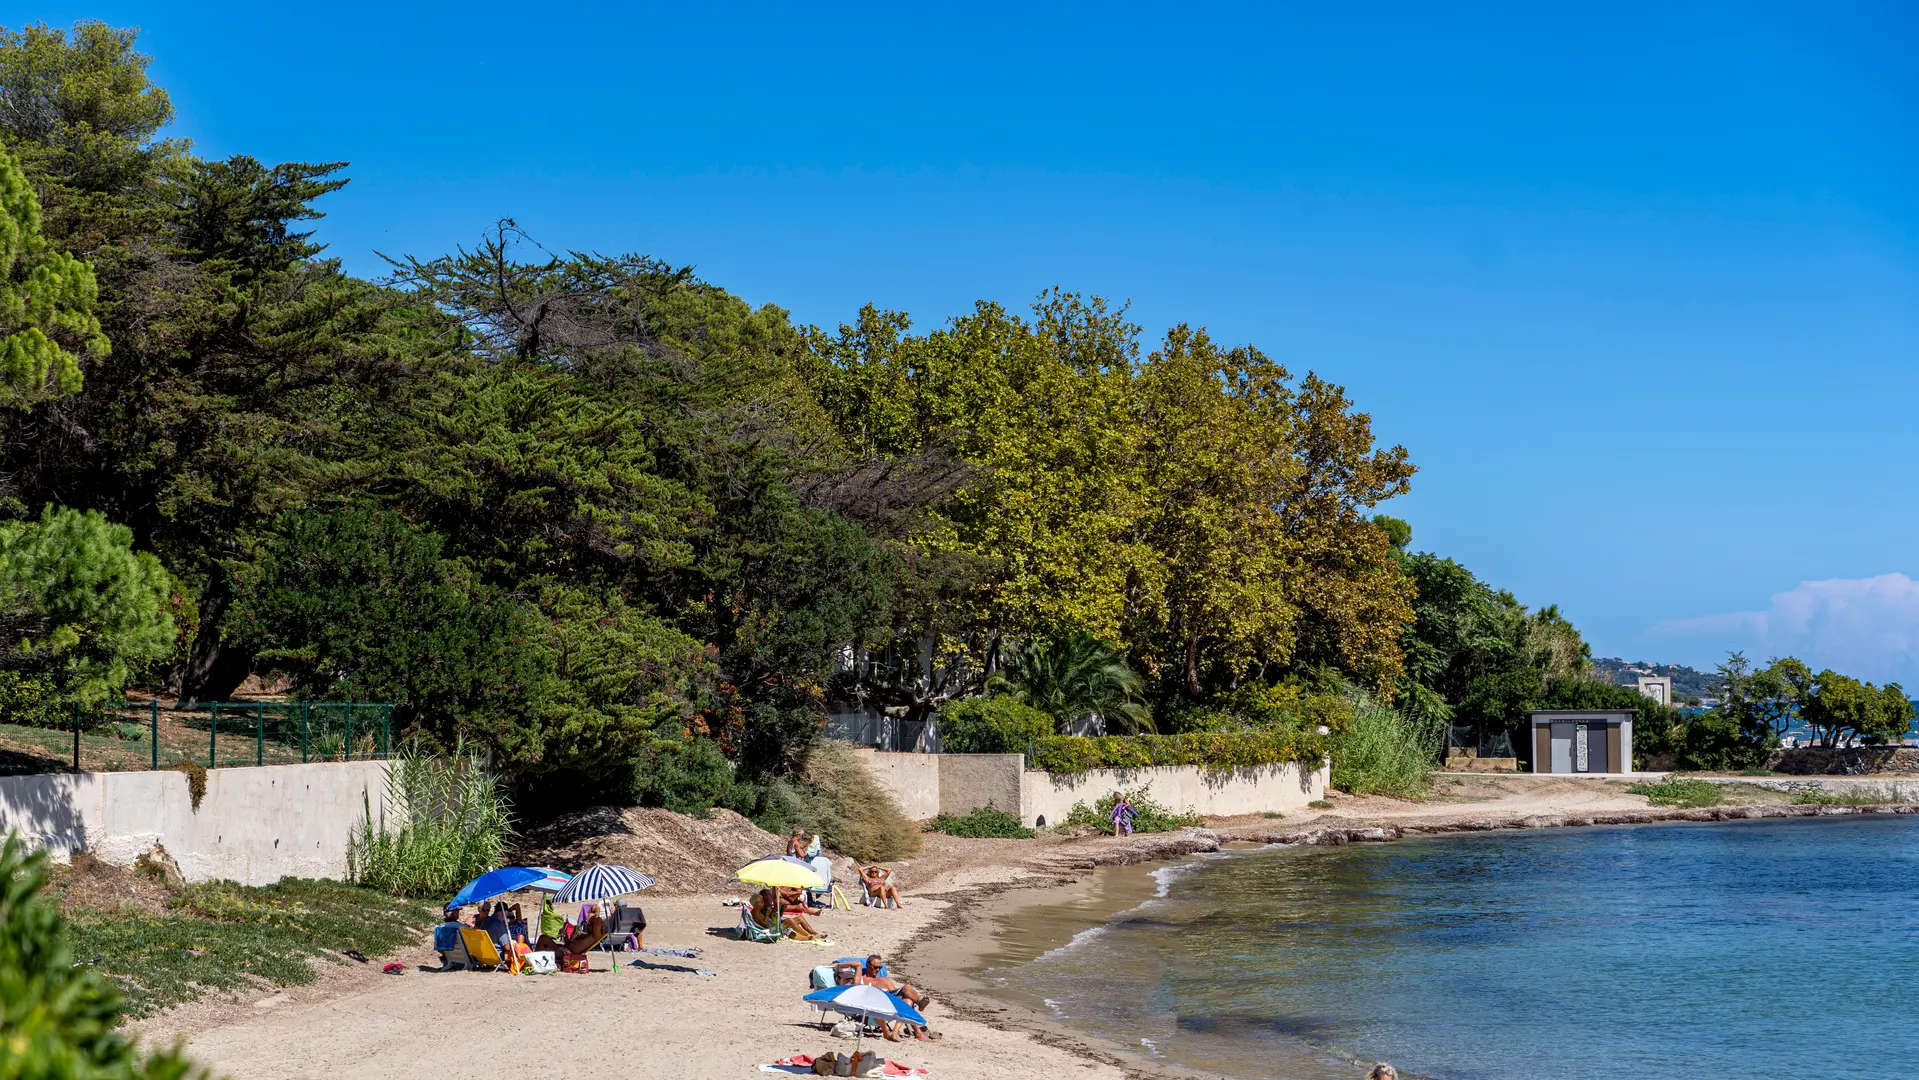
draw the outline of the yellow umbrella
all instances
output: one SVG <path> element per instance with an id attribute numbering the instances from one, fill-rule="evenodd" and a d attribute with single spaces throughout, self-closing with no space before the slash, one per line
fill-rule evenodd
<path id="1" fill-rule="evenodd" d="M 737 871 L 736 879 L 744 883 L 776 887 L 790 887 L 812 889 L 825 888 L 827 883 L 811 866 L 787 856 L 769 856 L 754 861 Z"/>

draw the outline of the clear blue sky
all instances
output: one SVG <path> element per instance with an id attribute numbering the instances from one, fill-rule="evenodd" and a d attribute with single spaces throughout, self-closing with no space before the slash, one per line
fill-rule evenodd
<path id="1" fill-rule="evenodd" d="M 889 5 L 800 13 L 791 5 L 288 5 L 60 0 L 31 13 L 59 25 L 86 16 L 144 28 L 143 44 L 201 154 L 352 162 L 319 234 L 353 271 L 378 271 L 374 250 L 436 255 L 510 215 L 550 246 L 656 253 L 744 296 L 830 327 L 870 300 L 934 326 L 982 297 L 1019 305 L 1054 283 L 1130 303 L 1150 338 L 1182 319 L 1345 383 L 1385 440 L 1406 444 L 1423 471 L 1393 511 L 1414 522 L 1416 546 L 1450 554 L 1529 604 L 1560 603 L 1601 654 L 1709 665 L 1728 648 L 1789 651 L 1869 677 L 1919 680 L 1919 498 L 1912 417 L 1919 374 L 1919 7 L 1902 3 L 1509 5 L 1460 14 L 1448 5 L 1190 6 Z"/>

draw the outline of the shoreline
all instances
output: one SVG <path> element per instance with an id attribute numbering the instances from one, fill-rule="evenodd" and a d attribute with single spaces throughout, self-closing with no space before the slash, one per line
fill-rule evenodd
<path id="1" fill-rule="evenodd" d="M 1002 932 L 994 924 L 1018 912 L 1082 905 L 1104 910 L 1104 919 L 1087 915 L 1066 922 L 1080 933 L 1103 924 L 1106 918 L 1134 909 L 1156 892 L 1133 897 L 1130 889 L 1102 904 L 1085 902 L 1121 868 L 1174 867 L 1201 855 L 1274 846 L 1332 846 L 1521 829 L 1580 828 L 1919 814 L 1919 803 L 1848 805 L 1756 805 L 1695 808 L 1664 807 L 1584 813 L 1491 812 L 1452 819 L 1383 822 L 1363 818 L 1347 820 L 1337 809 L 1298 823 L 1222 821 L 1207 826 L 1127 838 L 1106 837 L 1065 875 L 1056 867 L 1033 867 L 1031 875 L 962 890 L 925 893 L 947 905 L 940 915 L 908 936 L 895 951 L 901 965 L 941 990 L 946 1013 L 956 1018 L 1020 1034 L 1091 1062 L 1118 1068 L 1137 1080 L 1223 1080 L 1223 1075 L 1160 1060 L 1137 1050 L 1109 1043 L 1027 1006 L 992 996 L 973 974 L 988 956 L 1005 949 Z M 1301 1042 L 1301 1056 L 1327 1064 L 1328 1052 Z M 1341 1062 L 1356 1077 L 1372 1064 L 1354 1060 Z M 1291 1065 L 1311 1067 L 1304 1059 Z"/>

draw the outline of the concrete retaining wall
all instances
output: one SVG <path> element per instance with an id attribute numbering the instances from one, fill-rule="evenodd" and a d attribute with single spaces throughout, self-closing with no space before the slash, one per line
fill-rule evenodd
<path id="1" fill-rule="evenodd" d="M 209 770 L 204 797 L 197 811 L 192 806 L 186 775 L 175 771 L 49 774 L 0 778 L 0 833 L 15 831 L 62 862 L 78 850 L 115 865 L 128 865 L 156 844 L 163 844 L 188 881 L 224 879 L 261 886 L 289 876 L 343 878 L 347 843 L 371 804 L 377 823 L 384 824 L 385 762 L 361 761 Z"/>
<path id="2" fill-rule="evenodd" d="M 918 821 L 932 818 L 940 812 L 940 768 L 941 756 L 922 753 L 878 751 L 862 749 L 855 751 L 855 756 L 893 796 L 909 818 Z"/>
<path id="3" fill-rule="evenodd" d="M 1712 777 L 1696 777 L 1720 784 L 1744 784 L 1790 793 L 1821 793 L 1834 796 L 1905 803 L 1919 803 L 1919 778 L 1909 776 L 1893 777 L 1882 776 L 1866 777 Z"/>
<path id="4" fill-rule="evenodd" d="M 1033 827 L 1043 817 L 1047 825 L 1059 824 L 1077 802 L 1094 803 L 1110 791 L 1146 788 L 1151 798 L 1168 808 L 1212 817 L 1295 810 L 1324 795 L 1330 775 L 1328 766 L 1309 772 L 1294 764 L 1262 766 L 1215 772 L 1189 766 L 1117 770 L 1093 770 L 1073 776 L 1026 770 L 1022 754 L 923 754 L 860 750 L 856 755 L 913 819 L 925 820 L 939 813 L 962 815 L 989 804 L 1019 815 L 1023 823 Z"/>
<path id="5" fill-rule="evenodd" d="M 1329 767 L 1308 772 L 1294 762 L 1210 772 L 1193 766 L 1166 766 L 1127 770 L 1098 769 L 1068 776 L 1028 770 L 1022 777 L 1021 815 L 1023 824 L 1034 827 L 1042 816 L 1050 827 L 1063 821 L 1075 803 L 1094 804 L 1103 796 L 1122 790 L 1131 791 L 1144 787 L 1149 797 L 1169 810 L 1191 812 L 1206 816 L 1229 816 L 1297 810 L 1324 796 L 1329 776 Z"/>

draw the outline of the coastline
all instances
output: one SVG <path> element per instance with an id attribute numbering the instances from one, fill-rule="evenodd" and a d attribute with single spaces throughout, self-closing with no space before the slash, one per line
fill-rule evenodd
<path id="1" fill-rule="evenodd" d="M 848 1048 L 827 1036 L 799 1000 L 811 967 L 839 955 L 885 954 L 897 971 L 934 992 L 933 1023 L 946 1037 L 935 1043 L 883 1044 L 886 1056 L 931 1070 L 928 1080 L 966 1080 L 1067 1070 L 1078 1080 L 1218 1080 L 1219 1075 L 1129 1051 L 970 987 L 963 970 L 982 951 L 1052 947 L 1117 905 L 1135 905 L 1155 892 L 1151 870 L 1233 847 L 1387 842 L 1401 837 L 1494 830 L 1919 813 L 1919 806 L 1820 806 L 1770 804 L 1687 809 L 1650 808 L 1621 784 L 1502 778 L 1440 782 L 1427 802 L 1339 797 L 1333 809 L 1286 819 L 1216 819 L 1203 828 L 1128 838 L 1047 834 L 1032 840 L 972 840 L 927 833 L 925 853 L 899 865 L 908 905 L 897 912 L 862 907 L 821 917 L 834 947 L 744 944 L 717 932 L 735 920 L 719 894 L 668 896 L 647 902 L 647 945 L 700 947 L 699 966 L 717 974 L 703 979 L 685 966 L 533 979 L 429 972 L 437 960 L 424 946 L 400 951 L 405 977 L 383 976 L 377 964 L 320 964 L 320 982 L 198 1001 L 129 1025 L 129 1032 L 159 1045 L 184 1037 L 197 1060 L 236 1080 L 405 1077 L 473 1058 L 472 1047 L 508 1041 L 538 1045 L 545 1071 L 571 1080 L 658 1077 L 680 1080 L 739 1080 L 781 1056 Z M 1272 1074 L 1289 1080 L 1358 1077 L 1364 1070 L 1305 1057 L 1275 1062 Z M 1004 912 L 1034 911 L 1023 940 L 1010 943 L 996 925 Z M 516 1055 L 476 1062 L 475 1076 L 513 1076 L 524 1070 Z M 576 1028 L 585 1016 L 618 1034 L 606 1039 L 552 1038 Z"/>
<path id="2" fill-rule="evenodd" d="M 1017 963 L 1071 940 L 1157 895 L 1147 883 L 1152 868 L 1175 867 L 1207 854 L 1275 846 L 1330 846 L 1521 829 L 1605 827 L 1919 814 L 1919 804 L 1824 805 L 1764 804 L 1685 808 L 1660 807 L 1543 813 L 1530 808 L 1451 815 L 1442 810 L 1402 820 L 1329 811 L 1310 820 L 1216 819 L 1203 827 L 1130 838 L 1100 837 L 1064 875 L 1056 862 L 1033 867 L 1030 874 L 991 885 L 931 895 L 948 902 L 947 910 L 905 940 L 895 954 L 917 977 L 943 990 L 945 1008 L 955 1017 L 1007 1031 L 1018 1031 L 1043 1044 L 1146 1080 L 1221 1080 L 1223 1075 L 1165 1061 L 1140 1050 L 1103 1041 L 1039 1010 L 989 994 L 975 974 L 995 958 Z M 1274 1063 L 1286 1080 L 1316 1080 L 1329 1075 L 1359 1076 L 1372 1063 L 1332 1059 L 1326 1052 L 1300 1042 L 1298 1060 Z M 1007 925 L 1023 917 L 1048 923 L 1037 942 L 1029 935 L 1009 949 Z M 1115 888 L 1115 871 L 1137 869 L 1139 882 Z"/>

